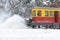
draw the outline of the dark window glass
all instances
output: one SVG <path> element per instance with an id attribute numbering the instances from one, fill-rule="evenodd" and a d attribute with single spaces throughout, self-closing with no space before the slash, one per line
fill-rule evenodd
<path id="1" fill-rule="evenodd" d="M 33 13 L 34 16 L 36 16 L 36 10 L 34 10 Z"/>
<path id="2" fill-rule="evenodd" d="M 41 16 L 41 11 L 38 11 L 38 16 Z"/>
<path id="3" fill-rule="evenodd" d="M 51 10 L 50 12 L 50 16 L 53 16 L 53 14 Z"/>
<path id="4" fill-rule="evenodd" d="M 48 11 L 45 11 L 45 16 L 48 16 Z"/>

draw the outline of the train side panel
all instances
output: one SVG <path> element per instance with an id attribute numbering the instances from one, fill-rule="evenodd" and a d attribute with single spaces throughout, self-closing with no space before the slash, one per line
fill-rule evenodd
<path id="1" fill-rule="evenodd" d="M 32 21 L 34 22 L 38 22 L 47 23 L 54 23 L 55 21 L 54 22 L 54 17 L 32 17 Z"/>
<path id="2" fill-rule="evenodd" d="M 45 8 L 38 9 L 40 8 L 36 8 L 32 10 L 36 10 L 36 15 L 37 16 L 32 16 L 32 20 L 33 22 L 37 22 L 48 23 L 54 23 L 55 21 L 54 12 L 53 11 L 55 11 L 51 9 L 51 10 L 46 8 L 44 9 Z M 38 16 L 37 13 L 38 15 L 38 10 L 41 10 L 41 16 Z M 45 16 L 45 11 L 48 11 L 48 16 Z M 51 17 L 50 15 L 50 11 L 52 11 L 53 12 Z M 34 14 L 33 13 L 33 15 L 34 15 Z"/>

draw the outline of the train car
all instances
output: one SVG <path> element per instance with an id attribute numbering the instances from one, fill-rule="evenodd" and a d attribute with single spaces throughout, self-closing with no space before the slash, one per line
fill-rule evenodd
<path id="1" fill-rule="evenodd" d="M 29 19 L 28 25 L 32 27 L 32 28 L 36 28 L 36 27 L 40 28 L 41 26 L 47 28 L 60 28 L 60 8 L 32 8 L 32 13 L 31 11 L 32 16 L 32 19 Z"/>

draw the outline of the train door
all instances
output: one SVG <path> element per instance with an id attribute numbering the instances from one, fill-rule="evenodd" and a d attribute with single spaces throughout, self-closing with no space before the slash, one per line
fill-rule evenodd
<path id="1" fill-rule="evenodd" d="M 58 11 L 54 11 L 55 22 L 58 22 Z"/>

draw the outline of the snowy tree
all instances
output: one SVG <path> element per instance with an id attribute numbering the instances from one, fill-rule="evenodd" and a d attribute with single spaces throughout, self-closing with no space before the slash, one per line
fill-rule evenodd
<path id="1" fill-rule="evenodd" d="M 56 0 L 50 1 L 52 0 L 9 0 L 10 5 L 10 9 L 12 13 L 12 15 L 15 14 L 17 14 L 23 17 L 30 17 L 31 15 L 31 9 L 34 7 L 46 7 L 44 6 L 49 7 L 49 5 L 53 4 L 51 3 L 55 1 L 58 2 Z M 46 4 L 47 4 L 47 5 L 46 6 Z"/>
<path id="2" fill-rule="evenodd" d="M 10 2 L 10 5 L 11 6 L 10 9 L 11 9 L 11 11 L 13 14 L 19 14 L 20 16 L 24 16 L 27 15 L 25 14 L 26 13 L 26 9 L 28 9 L 30 7 L 30 4 L 29 4 L 31 0 L 17 0 L 17 1 L 16 0 L 11 0 L 11 1 L 9 1 Z M 25 14 L 25 15 L 24 14 Z"/>

